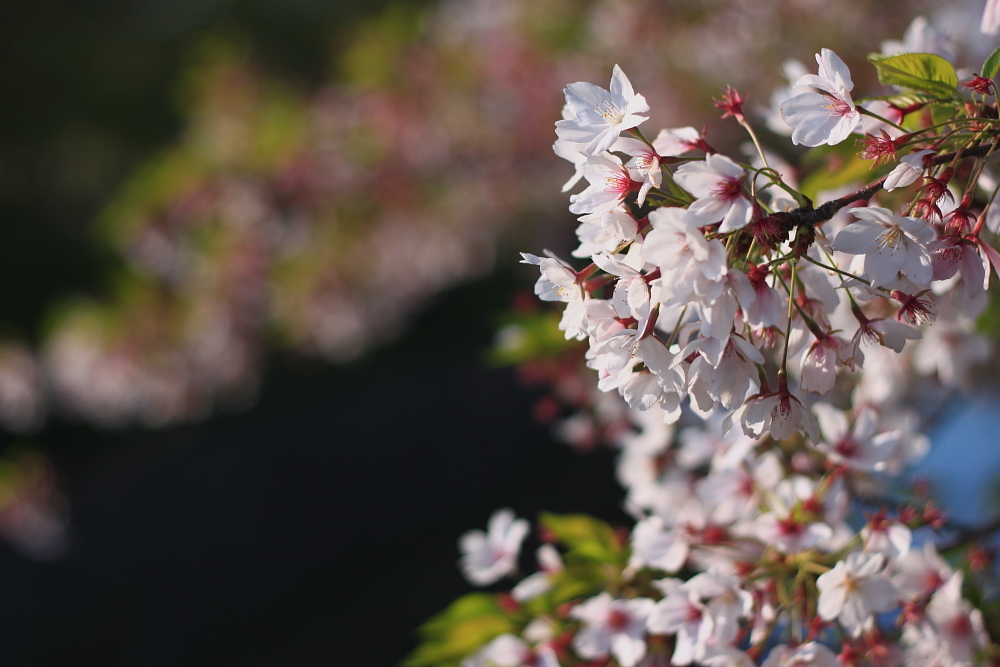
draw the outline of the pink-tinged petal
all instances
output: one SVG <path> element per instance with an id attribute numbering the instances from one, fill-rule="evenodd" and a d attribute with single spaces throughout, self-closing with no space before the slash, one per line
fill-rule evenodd
<path id="1" fill-rule="evenodd" d="M 781 105 L 780 112 L 784 121 L 793 128 L 792 139 L 793 143 L 813 147 L 825 144 L 833 145 L 843 140 L 860 123 L 860 114 L 851 108 L 845 115 L 834 115 L 832 108 L 838 101 L 817 93 L 808 92 L 797 95 L 787 100 Z M 843 104 L 848 104 L 846 100 L 839 100 Z"/>
<path id="2" fill-rule="evenodd" d="M 988 244 L 979 240 L 978 247 L 980 251 L 993 267 L 993 268 L 1000 276 L 1000 254 Z M 989 270 L 987 269 L 984 281 L 984 289 L 988 289 L 989 274 Z"/>
<path id="3" fill-rule="evenodd" d="M 585 152 L 590 155 L 596 156 L 609 150 L 614 143 L 618 140 L 620 133 L 624 128 L 620 125 L 611 125 L 599 133 L 586 147 Z"/>
<path id="4" fill-rule="evenodd" d="M 723 279 L 727 271 L 725 246 L 718 239 L 714 239 L 708 243 L 708 253 L 706 258 L 701 264 L 701 272 L 704 277 L 711 281 L 719 281 Z"/>
<path id="5" fill-rule="evenodd" d="M 685 190 L 697 198 L 706 197 L 710 195 L 713 189 L 717 187 L 720 179 L 719 175 L 712 171 L 707 169 L 704 164 L 696 162 L 689 162 L 678 167 L 674 177 L 676 182 Z"/>
<path id="6" fill-rule="evenodd" d="M 894 223 L 916 240 L 926 244 L 933 240 L 935 236 L 935 232 L 928 224 L 926 220 L 911 217 L 899 216 L 894 216 Z"/>
<path id="7" fill-rule="evenodd" d="M 872 206 L 852 208 L 850 212 L 853 216 L 859 219 L 873 221 L 885 227 L 897 225 L 901 217 L 895 215 L 889 210 L 881 207 Z"/>
<path id="8" fill-rule="evenodd" d="M 655 375 L 651 373 L 640 373 L 631 379 L 625 386 L 623 390 L 623 397 L 632 409 L 647 410 L 657 403 L 662 392 Z"/>
<path id="9" fill-rule="evenodd" d="M 743 227 L 751 221 L 752 217 L 752 206 L 749 200 L 741 197 L 732 202 L 730 208 L 725 214 L 721 222 L 720 229 L 720 233 L 727 233 Z"/>
<path id="10" fill-rule="evenodd" d="M 810 87 L 819 89 L 838 97 L 844 92 L 839 87 L 836 82 L 831 79 L 821 75 L 805 74 L 798 79 L 793 86 L 797 88 Z"/>
<path id="11" fill-rule="evenodd" d="M 603 119 L 595 110 L 603 102 L 612 96 L 609 91 L 588 82 L 576 82 L 566 86 L 564 93 L 567 105 L 574 118 L 564 120 L 576 120 L 580 124 L 585 125 L 604 124 Z"/>
<path id="12" fill-rule="evenodd" d="M 556 122 L 556 132 L 558 139 L 566 143 L 579 145 L 580 150 L 584 149 L 589 142 L 593 139 L 595 132 L 591 126 L 585 127 L 581 126 L 576 119 L 561 120 Z"/>
<path id="13" fill-rule="evenodd" d="M 682 155 L 693 150 L 697 141 L 701 138 L 699 133 L 693 126 L 673 129 L 662 129 L 652 143 L 654 148 L 660 156 L 677 156 Z"/>
<path id="14" fill-rule="evenodd" d="M 902 269 L 903 273 L 918 285 L 926 287 L 930 285 L 933 273 L 933 268 L 930 255 L 921 247 L 911 242 L 907 242 L 905 245 L 904 263 Z"/>
<path id="15" fill-rule="evenodd" d="M 843 439 L 848 434 L 848 424 L 846 416 L 843 412 L 824 402 L 817 402 L 811 407 L 816 416 L 823 435 L 823 441 L 830 444 L 834 444 Z"/>
<path id="16" fill-rule="evenodd" d="M 730 268 L 727 273 L 727 279 L 740 304 L 744 309 L 753 304 L 757 297 L 757 293 L 754 289 L 749 279 L 743 272 L 733 268 Z"/>
<path id="17" fill-rule="evenodd" d="M 854 111 L 839 117 L 838 123 L 831 129 L 828 137 L 826 143 L 832 146 L 840 143 L 853 134 L 860 122 L 861 114 L 855 111 Z"/>
<path id="18" fill-rule="evenodd" d="M 751 362 L 763 364 L 765 360 L 762 354 L 751 343 L 740 336 L 733 334 L 730 339 L 737 351 L 743 358 Z"/>
<path id="19" fill-rule="evenodd" d="M 876 251 L 866 254 L 864 264 L 865 273 L 871 278 L 872 285 L 876 287 L 885 285 L 896 279 L 898 272 L 903 268 L 906 258 L 906 254 L 898 249 L 890 246 L 886 246 Z M 928 262 L 928 278 L 931 272 Z"/>
<path id="20" fill-rule="evenodd" d="M 922 170 L 905 163 L 899 163 L 886 178 L 883 184 L 884 190 L 891 191 L 901 187 L 905 187 L 913 183 L 920 177 Z"/>
<path id="21" fill-rule="evenodd" d="M 982 17 L 980 29 L 983 34 L 992 35 L 1000 34 L 1000 0 L 987 0 Z"/>
<path id="22" fill-rule="evenodd" d="M 610 85 L 610 90 L 613 94 L 627 99 L 634 96 L 634 90 L 629 80 L 619 65 L 615 64 Z"/>
<path id="23" fill-rule="evenodd" d="M 843 585 L 838 585 L 827 591 L 823 591 L 819 597 L 817 610 L 821 618 L 828 621 L 836 618 L 844 607 L 846 596 L 846 591 Z"/>
<path id="24" fill-rule="evenodd" d="M 817 60 L 820 75 L 836 82 L 843 87 L 846 92 L 852 91 L 854 85 L 848 68 L 841 58 L 830 49 L 823 48 L 817 56 Z"/>
<path id="25" fill-rule="evenodd" d="M 860 220 L 848 225 L 839 232 L 832 243 L 833 249 L 847 254 L 860 255 L 866 254 L 873 250 L 877 237 L 886 230 L 877 223 L 869 220 Z"/>
<path id="26" fill-rule="evenodd" d="M 622 633 L 616 633 L 612 639 L 611 652 L 616 658 L 621 667 L 633 667 L 646 655 L 646 643 L 644 638 L 631 637 Z"/>
<path id="27" fill-rule="evenodd" d="M 731 159 L 717 153 L 706 156 L 706 164 L 716 173 L 726 178 L 737 179 L 741 179 L 745 173 L 744 169 L 738 165 Z"/>

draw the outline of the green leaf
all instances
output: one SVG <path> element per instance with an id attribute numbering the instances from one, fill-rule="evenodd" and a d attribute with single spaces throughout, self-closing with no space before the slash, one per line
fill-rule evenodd
<path id="1" fill-rule="evenodd" d="M 592 562 L 581 562 L 576 564 L 568 566 L 553 577 L 553 589 L 547 594 L 549 604 L 557 605 L 577 598 L 592 595 L 608 587 L 608 579 L 607 566 Z"/>
<path id="2" fill-rule="evenodd" d="M 619 564 L 624 560 L 625 550 L 612 528 L 608 524 L 585 514 L 561 515 L 542 513 L 540 520 L 543 526 L 554 534 L 559 541 L 569 548 L 570 553 L 583 559 L 612 564 Z"/>
<path id="3" fill-rule="evenodd" d="M 930 108 L 932 124 L 937 125 L 951 121 L 958 117 L 956 108 L 954 104 L 932 104 Z"/>
<path id="4" fill-rule="evenodd" d="M 995 77 L 1000 66 L 1000 47 L 999 47 L 991 53 L 984 62 L 980 71 L 980 76 L 990 79 Z"/>
<path id="5" fill-rule="evenodd" d="M 462 597 L 421 626 L 420 633 L 424 636 L 424 640 L 411 655 L 404 660 L 403 665 L 410 667 L 426 667 L 456 664 L 497 636 L 515 629 L 498 605 L 494 595 L 483 593 L 473 593 Z"/>
<path id="6" fill-rule="evenodd" d="M 953 96 L 958 86 L 958 78 L 954 68 L 948 61 L 938 55 L 922 53 L 911 53 L 892 56 L 883 56 L 879 54 L 871 54 L 868 59 L 878 70 L 879 81 L 884 84 L 900 86 L 933 94 L 942 97 Z"/>
<path id="7" fill-rule="evenodd" d="M 558 326 L 562 313 L 545 308 L 533 313 L 511 315 L 505 319 L 502 327 L 495 338 L 495 342 L 488 355 L 488 361 L 496 365 L 515 365 L 531 360 L 553 358 L 585 345 L 575 340 L 567 339 Z"/>

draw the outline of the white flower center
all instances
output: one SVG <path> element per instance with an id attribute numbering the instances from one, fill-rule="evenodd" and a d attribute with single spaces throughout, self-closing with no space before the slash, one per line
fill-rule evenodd
<path id="1" fill-rule="evenodd" d="M 890 226 L 874 240 L 879 250 L 883 249 L 887 246 L 894 250 L 898 248 L 902 245 L 904 235 L 902 229 L 897 226 Z"/>
<path id="2" fill-rule="evenodd" d="M 604 99 L 593 110 L 600 115 L 611 125 L 618 125 L 623 121 L 625 113 L 612 101 Z"/>

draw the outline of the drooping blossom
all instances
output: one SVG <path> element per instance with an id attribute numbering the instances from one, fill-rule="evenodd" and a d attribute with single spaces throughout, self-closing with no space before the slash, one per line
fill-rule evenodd
<path id="1" fill-rule="evenodd" d="M 584 290 L 577 280 L 577 275 L 568 264 L 550 254 L 546 257 L 539 257 L 529 253 L 521 253 L 523 258 L 522 263 L 538 265 L 542 273 L 535 285 L 535 293 L 544 301 L 561 301 L 567 303 L 559 328 L 567 333 L 566 338 L 584 339 L 587 334 L 587 320 Z"/>
<path id="2" fill-rule="evenodd" d="M 656 634 L 675 634 L 675 647 L 670 664 L 683 666 L 702 659 L 706 653 L 708 642 L 713 633 L 715 625 L 714 620 L 709 610 L 701 601 L 699 592 L 687 582 L 682 583 L 680 579 L 666 579 L 652 583 L 664 593 L 665 597 L 655 604 L 649 616 L 647 625 L 650 632 Z"/>
<path id="3" fill-rule="evenodd" d="M 819 441 L 817 422 L 815 418 L 799 399 L 790 393 L 786 387 L 777 391 L 751 397 L 731 415 L 732 421 L 740 420 L 744 433 L 748 436 L 759 440 L 766 431 L 776 440 L 781 440 L 789 437 L 798 431 L 803 431 L 814 443 Z"/>
<path id="4" fill-rule="evenodd" d="M 926 156 L 934 155 L 934 151 L 928 149 L 924 149 L 908 155 L 901 158 L 899 163 L 886 178 L 883 184 L 884 189 L 890 191 L 897 188 L 908 186 L 917 180 L 923 172 L 924 168 L 924 160 Z"/>

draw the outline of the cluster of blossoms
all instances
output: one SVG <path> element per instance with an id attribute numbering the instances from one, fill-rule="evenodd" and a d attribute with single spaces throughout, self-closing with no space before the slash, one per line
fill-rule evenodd
<path id="1" fill-rule="evenodd" d="M 431 294 L 490 270 L 495 248 L 522 221 L 556 218 L 559 209 L 549 194 L 558 174 L 548 142 L 556 101 L 549 93 L 564 81 L 564 71 L 591 72 L 605 53 L 621 53 L 625 68 L 643 66 L 649 77 L 664 84 L 656 103 L 681 114 L 724 61 L 779 62 L 776 47 L 758 36 L 773 30 L 784 35 L 783 46 L 801 51 L 819 29 L 853 35 L 869 23 L 860 10 L 867 0 L 812 4 L 808 13 L 790 12 L 780 0 L 721 0 L 704 9 L 688 2 L 596 0 L 572 9 L 576 20 L 567 25 L 565 0 L 444 0 L 400 22 L 399 8 L 391 8 L 338 47 L 337 77 L 308 92 L 264 73 L 253 62 L 221 49 L 186 73 L 187 124 L 177 144 L 136 171 L 102 216 L 99 233 L 125 269 L 107 281 L 116 292 L 52 309 L 36 345 L 0 336 L 0 424 L 15 433 L 39 429 L 49 415 L 69 415 L 106 428 L 136 423 L 152 427 L 204 417 L 217 405 L 242 407 L 252 402 L 273 347 L 339 362 L 352 359 L 395 334 Z M 750 68 L 732 73 L 734 84 L 753 80 Z M 961 21 L 964 8 L 947 8 L 945 20 Z M 672 40 L 646 40 L 646 36 L 676 32 Z M 682 60 L 690 64 L 685 72 L 667 65 Z M 645 39 L 642 52 L 627 47 Z"/>
<path id="2" fill-rule="evenodd" d="M 745 98 L 730 87 L 715 104 L 750 133 L 749 159 L 721 155 L 695 127 L 664 129 L 650 141 L 640 129 L 651 108 L 616 65 L 609 88 L 582 82 L 568 85 L 554 151 L 575 166 L 565 192 L 584 179 L 588 186 L 570 197 L 570 211 L 579 216 L 577 257 L 591 261 L 580 270 L 552 254 L 522 256 L 542 272 L 534 290 L 541 299 L 565 303 L 559 327 L 567 338 L 586 342 L 586 365 L 598 374 L 597 388 L 628 406 L 604 413 L 631 426 L 617 431 L 619 481 L 627 488 L 625 508 L 637 520 L 630 532 L 618 532 L 586 516 L 545 516 L 537 571 L 492 604 L 472 597 L 429 624 L 427 659 L 418 651 L 410 663 L 494 667 L 578 665 L 656 666 L 923 665 L 937 667 L 997 663 L 1000 649 L 991 636 L 1000 618 L 986 615 L 989 590 L 962 591 L 968 575 L 988 568 L 985 553 L 976 549 L 966 571 L 952 558 L 968 541 L 948 532 L 942 512 L 892 481 L 929 448 L 915 411 L 905 404 L 908 373 L 936 374 L 943 385 L 963 383 L 972 365 L 990 352 L 973 325 L 986 306 L 991 272 L 1000 269 L 995 237 L 1000 221 L 993 200 L 1000 187 L 987 166 L 1000 140 L 994 76 L 1000 68 L 1000 48 L 974 73 L 956 73 L 942 37 L 925 21 L 915 23 L 903 44 L 869 58 L 893 93 L 875 100 L 854 100 L 851 73 L 839 57 L 827 48 L 817 55 L 817 74 L 802 72 L 773 98 L 772 119 L 795 144 L 817 148 L 845 173 L 878 175 L 871 182 L 826 189 L 799 185 L 796 171 L 761 145 L 743 110 Z M 514 572 L 528 524 L 505 509 L 493 516 L 488 533 L 472 532 L 462 538 L 463 569 L 472 583 L 486 586 Z M 445 629 L 474 634 L 469 618 L 479 625 L 477 649 L 448 655 Z"/>

